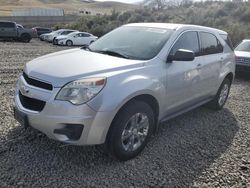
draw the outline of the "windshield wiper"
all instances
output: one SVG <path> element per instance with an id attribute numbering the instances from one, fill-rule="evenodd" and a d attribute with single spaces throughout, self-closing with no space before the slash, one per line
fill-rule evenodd
<path id="1" fill-rule="evenodd" d="M 105 54 L 113 56 L 120 57 L 128 59 L 130 59 L 130 57 L 124 54 L 122 54 L 118 52 L 110 50 L 100 50 L 98 51 L 92 51 L 95 52 Z"/>

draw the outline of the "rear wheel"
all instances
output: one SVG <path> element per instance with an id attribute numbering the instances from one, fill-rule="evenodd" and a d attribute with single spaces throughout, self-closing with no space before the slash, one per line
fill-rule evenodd
<path id="1" fill-rule="evenodd" d="M 28 34 L 22 34 L 21 37 L 21 41 L 27 43 L 29 43 L 31 39 L 31 36 Z"/>
<path id="2" fill-rule="evenodd" d="M 212 101 L 207 104 L 208 107 L 215 110 L 219 110 L 222 109 L 226 102 L 229 94 L 231 85 L 231 81 L 227 78 L 225 78 L 220 87 L 215 97 Z"/>
<path id="3" fill-rule="evenodd" d="M 154 125 L 154 115 L 153 111 L 150 106 L 146 103 L 141 101 L 134 101 L 127 104 L 118 114 L 111 125 L 111 129 L 108 135 L 107 142 L 107 146 L 109 150 L 112 154 L 114 156 L 119 160 L 125 161 L 135 157 L 143 150 L 152 134 Z"/>
<path id="4" fill-rule="evenodd" d="M 66 45 L 69 46 L 73 46 L 73 42 L 71 40 L 67 40 L 69 41 L 66 41 Z"/>

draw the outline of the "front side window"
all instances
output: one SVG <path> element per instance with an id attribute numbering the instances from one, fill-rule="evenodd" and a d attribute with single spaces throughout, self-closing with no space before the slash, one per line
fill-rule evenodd
<path id="1" fill-rule="evenodd" d="M 116 29 L 105 35 L 95 42 L 90 45 L 89 48 L 92 51 L 101 53 L 105 53 L 109 55 L 114 55 L 118 56 L 118 53 L 122 57 L 131 59 L 146 60 L 151 59 L 157 55 L 166 43 L 174 31 L 169 29 L 161 28 L 155 28 L 140 26 L 123 26 Z"/>
<path id="2" fill-rule="evenodd" d="M 221 53 L 223 52 L 223 47 L 217 38 L 213 34 L 209 33 L 202 32 L 200 33 L 201 47 L 201 55 L 207 55 Z"/>
<path id="3" fill-rule="evenodd" d="M 184 49 L 189 50 L 194 52 L 197 57 L 199 54 L 200 49 L 199 44 L 198 33 L 194 31 L 188 31 L 190 32 L 186 32 L 179 37 L 179 38 L 172 48 L 169 54 L 173 56 L 179 49 Z"/>

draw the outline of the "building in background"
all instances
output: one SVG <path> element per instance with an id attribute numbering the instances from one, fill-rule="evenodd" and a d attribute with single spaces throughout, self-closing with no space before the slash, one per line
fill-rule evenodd
<path id="1" fill-rule="evenodd" d="M 40 8 L 33 8 L 31 9 L 21 9 L 13 10 L 11 14 L 11 15 L 15 17 L 22 16 L 30 16 L 28 17 L 33 16 L 64 16 L 64 10 L 62 9 L 58 9 L 52 8 L 54 9 Z"/>

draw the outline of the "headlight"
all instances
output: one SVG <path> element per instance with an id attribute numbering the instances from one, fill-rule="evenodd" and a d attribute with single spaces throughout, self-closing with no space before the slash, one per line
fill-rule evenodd
<path id="1" fill-rule="evenodd" d="M 72 103 L 77 105 L 85 103 L 92 99 L 94 97 L 102 90 L 106 83 L 106 78 L 87 78 L 85 79 L 77 80 L 69 83 L 62 88 L 59 92 L 56 97 L 56 100 L 59 100 L 68 101 Z"/>

